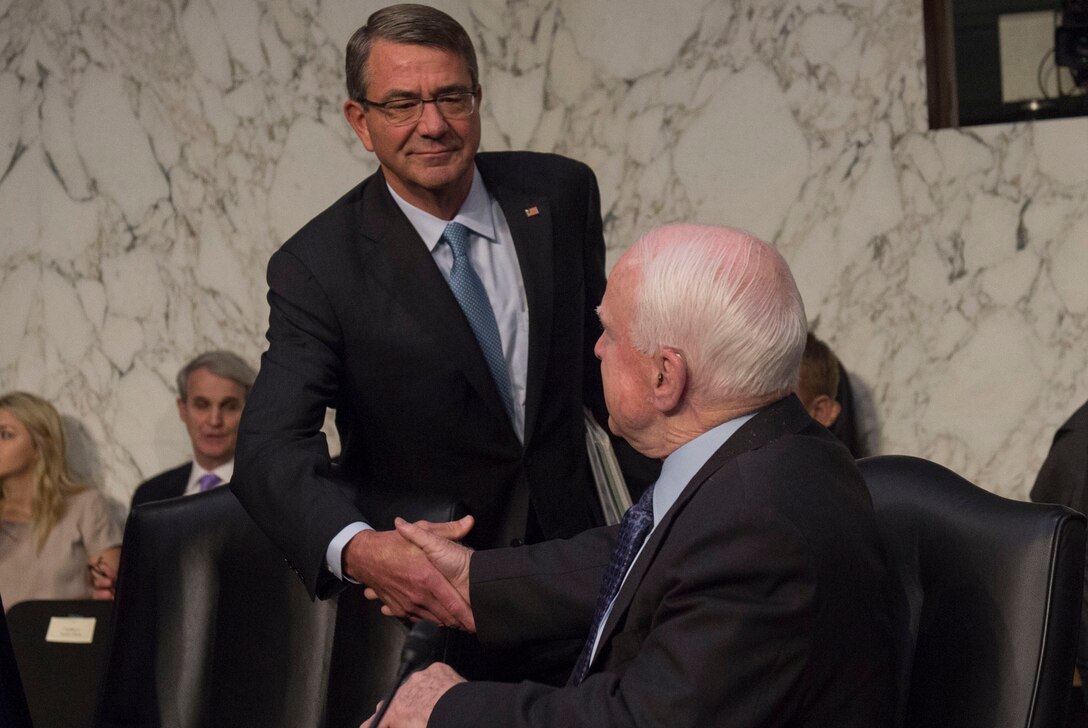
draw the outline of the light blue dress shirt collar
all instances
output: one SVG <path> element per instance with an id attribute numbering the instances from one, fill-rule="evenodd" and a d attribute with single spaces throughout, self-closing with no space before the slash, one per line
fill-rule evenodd
<path id="1" fill-rule="evenodd" d="M 498 242 L 493 219 L 490 196 L 477 169 L 474 167 L 472 184 L 468 195 L 453 221 L 463 224 L 478 236 L 494 243 Z M 410 204 L 386 184 L 394 200 L 416 230 L 429 250 L 433 253 L 439 242 L 446 226 L 450 221 L 443 220 Z"/>
<path id="2" fill-rule="evenodd" d="M 653 498 L 654 516 L 654 529 L 660 523 L 663 517 L 674 504 L 682 491 L 696 474 L 718 449 L 738 430 L 756 414 L 754 412 L 722 423 L 681 446 L 664 460 L 659 478 L 656 482 Z"/>

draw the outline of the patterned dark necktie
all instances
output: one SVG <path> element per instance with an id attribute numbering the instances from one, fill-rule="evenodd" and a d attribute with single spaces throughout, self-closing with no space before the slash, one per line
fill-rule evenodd
<path id="1" fill-rule="evenodd" d="M 610 558 L 596 603 L 591 627 L 585 644 L 572 673 L 568 685 L 579 685 L 585 677 L 590 665 L 597 633 L 610 605 L 616 596 L 627 572 L 653 525 L 653 484 L 643 494 L 638 502 L 626 512 L 621 522 L 619 536 Z"/>
<path id="2" fill-rule="evenodd" d="M 469 229 L 460 223 L 450 222 L 443 231 L 442 238 L 450 247 L 454 256 L 453 266 L 449 278 L 449 285 L 468 321 L 480 346 L 509 417 L 513 422 L 513 407 L 506 362 L 503 354 L 501 338 L 494 313 L 482 282 L 467 255 Z"/>

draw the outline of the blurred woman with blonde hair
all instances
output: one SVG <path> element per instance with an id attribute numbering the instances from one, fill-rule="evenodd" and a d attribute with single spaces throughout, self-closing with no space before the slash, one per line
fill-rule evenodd
<path id="1" fill-rule="evenodd" d="M 18 602 L 34 599 L 112 598 L 112 578 L 98 578 L 95 574 L 115 575 L 120 556 L 121 524 L 113 517 L 102 494 L 76 480 L 69 471 L 65 451 L 65 439 L 60 416 L 51 403 L 26 392 L 11 392 L 0 397 L 0 596 L 6 609 Z"/>

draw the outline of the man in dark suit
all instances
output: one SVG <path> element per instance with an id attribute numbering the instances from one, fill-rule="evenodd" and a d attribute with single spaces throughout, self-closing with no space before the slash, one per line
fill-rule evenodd
<path id="1" fill-rule="evenodd" d="M 567 686 L 467 682 L 442 662 L 414 675 L 395 697 L 381 726 L 502 726 L 510 728 L 537 726 L 826 726 L 872 728 L 891 725 L 896 681 L 885 589 L 887 580 L 869 494 L 846 448 L 809 416 L 794 394 L 807 325 L 801 299 L 785 261 L 770 245 L 731 229 L 680 225 L 653 230 L 622 257 L 613 271 L 599 312 L 604 330 L 597 344 L 611 428 L 644 454 L 665 459 L 660 477 L 617 526 L 592 530 L 565 541 L 478 553 L 400 520 L 397 530 L 427 553 L 472 607 L 476 632 L 486 645 L 586 636 L 582 657 Z"/>
<path id="2" fill-rule="evenodd" d="M 457 624 L 466 606 L 417 549 L 407 547 L 384 514 L 407 494 L 461 502 L 476 519 L 468 542 L 482 548 L 572 535 L 601 522 L 585 455 L 583 405 L 605 412 L 592 349 L 596 326 L 593 310 L 604 288 L 604 252 L 597 182 L 587 166 L 555 155 L 520 153 L 479 153 L 481 92 L 474 48 L 464 29 L 446 14 L 421 5 L 398 5 L 376 11 L 348 42 L 346 118 L 381 168 L 295 234 L 269 261 L 270 342 L 243 417 L 233 489 L 249 513 L 285 554 L 312 594 L 328 598 L 349 581 L 361 582 L 403 613 Z M 334 409 L 343 452 L 337 465 L 331 463 L 320 427 L 326 407 Z M 433 592 L 443 598 L 420 610 Z"/>
<path id="3" fill-rule="evenodd" d="M 146 503 L 200 492 L 229 482 L 232 478 L 238 426 L 247 395 L 256 375 L 252 367 L 236 354 L 226 351 L 216 350 L 203 353 L 188 362 L 179 372 L 176 380 L 178 392 L 177 406 L 179 417 L 185 426 L 192 445 L 193 461 L 150 478 L 137 488 L 132 499 L 132 507 Z"/>

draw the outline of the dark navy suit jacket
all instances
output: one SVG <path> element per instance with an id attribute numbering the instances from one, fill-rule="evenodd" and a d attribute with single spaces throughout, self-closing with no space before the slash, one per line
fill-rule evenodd
<path id="1" fill-rule="evenodd" d="M 740 428 L 696 474 L 647 540 L 615 600 L 587 679 L 577 687 L 556 688 L 536 683 L 469 682 L 456 685 L 438 700 L 429 727 L 503 726 L 507 728 L 638 726 L 765 728 L 884 728 L 893 724 L 896 678 L 887 594 L 888 581 L 869 493 L 847 449 L 811 418 L 793 395 L 765 409 Z M 472 603 L 479 639 L 487 646 L 502 646 L 587 635 L 600 582 L 619 526 L 590 530 L 570 540 L 474 553 L 470 570 Z"/>
<path id="2" fill-rule="evenodd" d="M 166 471 L 147 480 L 136 489 L 132 499 L 132 508 L 145 503 L 183 496 L 191 472 L 192 462 L 188 462 L 176 468 Z"/>

